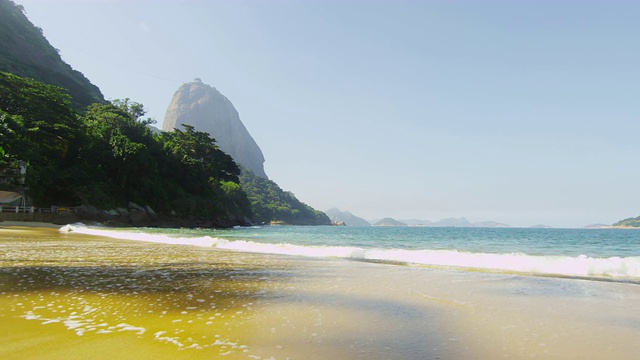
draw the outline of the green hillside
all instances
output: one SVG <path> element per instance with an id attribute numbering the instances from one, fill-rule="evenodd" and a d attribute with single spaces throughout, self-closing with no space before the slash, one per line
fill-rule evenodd
<path id="1" fill-rule="evenodd" d="M 298 200 L 293 193 L 284 191 L 274 182 L 254 174 L 249 170 L 243 169 L 240 178 L 241 184 L 249 199 L 254 216 L 254 220 L 258 223 L 282 222 L 293 225 L 331 225 L 331 221 L 325 213 L 314 209 Z"/>
<path id="2" fill-rule="evenodd" d="M 240 184 L 240 168 L 229 155 L 222 151 L 212 137 L 189 126 L 171 132 L 153 133 L 148 125 L 156 121 L 144 118 L 145 111 L 143 106 L 128 99 L 106 102 L 97 87 L 63 61 L 38 28 L 27 19 L 23 7 L 9 0 L 0 0 L 0 190 L 27 192 L 28 204 L 40 207 L 89 205 L 101 209 L 128 209 L 133 203 L 148 207 L 164 217 L 166 224 L 182 226 L 227 226 L 276 221 L 299 225 L 319 225 L 330 224 L 328 217 L 298 200 L 292 193 L 284 191 L 271 181 L 245 173 Z M 19 163 L 28 164 L 25 183 L 17 182 L 15 174 Z"/>
<path id="3" fill-rule="evenodd" d="M 75 109 L 80 110 L 95 102 L 104 102 L 104 98 L 98 87 L 94 85 L 81 73 L 75 70 L 62 60 L 56 48 L 52 46 L 44 36 L 42 30 L 31 23 L 27 17 L 23 6 L 8 0 L 0 0 L 0 71 L 8 72 L 24 77 L 32 78 L 47 84 L 56 85 L 68 90 L 72 98 L 72 105 Z"/>
<path id="4" fill-rule="evenodd" d="M 143 105 L 127 100 L 115 100 L 111 103 L 94 103 L 82 115 L 71 108 L 70 97 L 60 88 L 0 71 L 0 174 L 16 167 L 16 162 L 23 161 L 28 164 L 25 184 L 30 203 L 38 207 L 92 205 L 102 209 L 125 208 L 132 202 L 151 207 L 154 211 L 184 217 L 207 219 L 211 225 L 226 226 L 245 223 L 244 218 L 251 218 L 251 209 L 245 193 L 241 190 L 239 182 L 240 169 L 230 156 L 221 151 L 210 136 L 189 127 L 169 133 L 153 134 L 147 125 L 153 120 L 143 118 L 145 111 Z M 16 184 L 8 184 L 0 178 L 0 185 L 15 188 Z"/>
<path id="5" fill-rule="evenodd" d="M 614 227 L 635 227 L 640 228 L 640 216 L 637 216 L 639 217 L 625 219 L 618 222 L 612 225 Z"/>

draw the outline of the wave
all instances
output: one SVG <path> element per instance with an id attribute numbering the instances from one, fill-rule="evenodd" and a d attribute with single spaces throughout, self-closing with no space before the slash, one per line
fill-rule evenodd
<path id="1" fill-rule="evenodd" d="M 620 257 L 596 258 L 583 255 L 573 257 L 569 256 L 532 255 L 521 253 L 476 253 L 457 250 L 412 250 L 367 248 L 344 246 L 320 246 L 298 245 L 286 243 L 263 243 L 244 240 L 228 240 L 209 236 L 197 237 L 178 237 L 169 235 L 86 227 L 82 225 L 66 225 L 59 230 L 63 232 L 72 232 L 128 240 L 208 247 L 244 252 L 312 257 L 319 258 L 338 258 L 355 260 L 400 263 L 433 267 L 470 269 L 484 271 L 509 272 L 536 275 L 543 275 L 640 281 L 640 257 Z"/>

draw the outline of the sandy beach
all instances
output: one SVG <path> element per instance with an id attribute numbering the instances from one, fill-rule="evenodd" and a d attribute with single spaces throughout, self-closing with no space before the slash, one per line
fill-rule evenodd
<path id="1" fill-rule="evenodd" d="M 375 263 L 232 252 L 209 248 L 130 241 L 59 232 L 57 226 L 1 222 L 0 233 L 0 359 L 206 359 L 482 359 L 511 358 L 564 359 L 634 359 L 640 350 L 640 285 L 625 283 L 442 270 Z"/>

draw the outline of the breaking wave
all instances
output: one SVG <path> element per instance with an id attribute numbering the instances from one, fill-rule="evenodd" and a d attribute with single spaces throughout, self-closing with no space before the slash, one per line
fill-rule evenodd
<path id="1" fill-rule="evenodd" d="M 338 258 L 355 260 L 388 262 L 435 267 L 472 269 L 484 271 L 510 272 L 534 275 L 548 275 L 559 276 L 640 281 L 640 256 L 599 258 L 584 255 L 574 256 L 548 255 L 531 255 L 523 253 L 481 253 L 456 250 L 414 250 L 371 248 L 344 246 L 320 246 L 298 245 L 286 243 L 266 243 L 243 240 L 229 240 L 210 236 L 194 237 L 182 237 L 165 234 L 155 234 L 144 232 L 87 227 L 82 225 L 66 225 L 59 230 L 62 232 L 77 233 L 129 240 L 208 247 L 244 252 L 325 258 Z"/>

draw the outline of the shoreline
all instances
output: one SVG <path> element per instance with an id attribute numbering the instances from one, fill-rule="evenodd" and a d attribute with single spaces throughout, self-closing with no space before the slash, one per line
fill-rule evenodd
<path id="1" fill-rule="evenodd" d="M 343 260 L 242 253 L 215 249 L 122 240 L 60 232 L 54 226 L 40 227 L 38 222 L 10 228 L 0 225 L 0 321 L 9 325 L 0 330 L 0 357 L 8 359 L 114 358 L 138 359 L 152 353 L 155 359 L 202 359 L 223 356 L 234 359 L 304 359 L 403 358 L 484 359 L 501 357 L 555 359 L 560 358 L 633 359 L 640 350 L 640 287 L 630 284 L 428 269 Z"/>
<path id="2" fill-rule="evenodd" d="M 41 228 L 56 228 L 58 229 L 63 227 L 65 225 L 61 225 L 47 222 L 29 221 L 0 221 L 0 228 L 17 227 Z"/>

